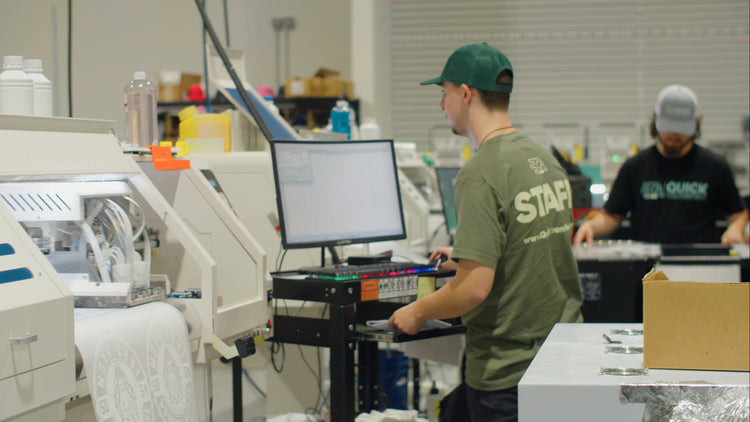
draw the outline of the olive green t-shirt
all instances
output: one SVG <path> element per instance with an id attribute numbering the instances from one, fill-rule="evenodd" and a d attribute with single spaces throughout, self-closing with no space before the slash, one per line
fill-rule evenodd
<path id="1" fill-rule="evenodd" d="M 494 285 L 485 301 L 461 318 L 466 326 L 466 383 L 474 389 L 492 391 L 516 386 L 554 324 L 558 322 L 581 322 L 581 294 L 576 263 L 570 246 L 573 227 L 571 189 L 565 172 L 549 152 L 518 131 L 487 140 L 458 174 L 455 189 L 458 224 L 452 258 L 470 260 L 495 269 Z"/>

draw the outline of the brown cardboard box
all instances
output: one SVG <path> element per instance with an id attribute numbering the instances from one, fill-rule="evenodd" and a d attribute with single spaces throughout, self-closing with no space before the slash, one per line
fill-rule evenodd
<path id="1" fill-rule="evenodd" d="M 310 78 L 287 78 L 284 89 L 284 96 L 288 98 L 297 97 L 301 97 L 310 96 L 311 89 L 310 88 Z"/>
<path id="2" fill-rule="evenodd" d="M 663 272 L 653 270 L 643 277 L 644 365 L 649 368 L 745 371 L 750 371 L 750 283 L 695 282 L 691 281 L 670 281 Z"/>
<path id="3" fill-rule="evenodd" d="M 287 78 L 285 86 L 285 97 L 339 97 L 343 95 L 350 99 L 354 99 L 353 90 L 353 85 L 351 81 L 340 77 L 338 72 L 321 67 L 312 78 Z"/>

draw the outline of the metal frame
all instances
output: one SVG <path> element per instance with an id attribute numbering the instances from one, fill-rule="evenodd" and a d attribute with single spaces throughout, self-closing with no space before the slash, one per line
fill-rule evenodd
<path id="1" fill-rule="evenodd" d="M 380 408 L 378 342 L 403 342 L 465 332 L 465 326 L 457 325 L 441 329 L 426 330 L 412 336 L 401 333 L 368 330 L 362 325 L 366 320 L 386 318 L 396 309 L 414 299 L 413 297 L 404 297 L 386 301 L 360 301 L 361 289 L 359 280 L 338 282 L 334 281 L 300 278 L 297 272 L 272 273 L 274 298 L 312 301 L 329 303 L 329 319 L 274 315 L 274 341 L 330 348 L 331 421 L 353 421 L 357 413 Z M 355 389 L 355 351 L 357 355 L 357 385 Z M 434 273 L 441 276 L 448 274 Z"/>

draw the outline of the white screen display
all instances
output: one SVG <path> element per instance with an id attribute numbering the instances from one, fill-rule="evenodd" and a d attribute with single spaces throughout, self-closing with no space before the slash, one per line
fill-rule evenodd
<path id="1" fill-rule="evenodd" d="M 281 218 L 282 234 L 286 247 L 306 247 L 403 238 L 405 234 L 392 141 L 336 142 L 289 141 L 273 141 L 272 152 L 277 188 L 277 202 Z"/>

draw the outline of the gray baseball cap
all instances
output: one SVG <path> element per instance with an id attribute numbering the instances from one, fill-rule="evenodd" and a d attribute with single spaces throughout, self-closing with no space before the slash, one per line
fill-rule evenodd
<path id="1" fill-rule="evenodd" d="M 658 132 L 663 133 L 675 133 L 688 136 L 694 135 L 696 131 L 696 118 L 697 114 L 698 100 L 694 92 L 689 88 L 685 86 L 676 84 L 667 86 L 661 90 L 657 98 L 655 109 L 655 125 Z"/>

